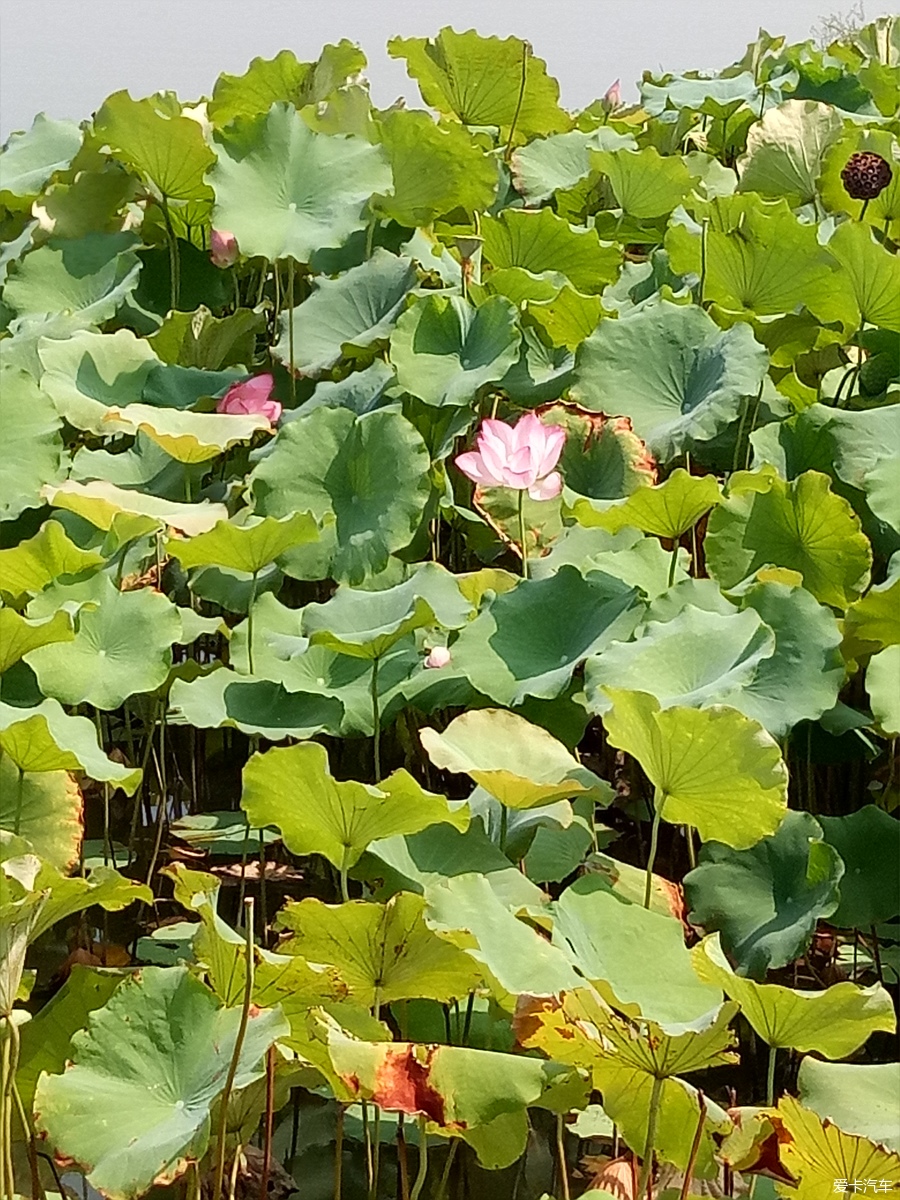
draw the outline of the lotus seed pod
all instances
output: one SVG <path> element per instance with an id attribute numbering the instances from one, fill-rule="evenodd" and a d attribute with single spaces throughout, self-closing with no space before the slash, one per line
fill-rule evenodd
<path id="1" fill-rule="evenodd" d="M 873 152 L 860 152 L 852 155 L 841 172 L 841 177 L 845 190 L 852 199 L 867 201 L 875 198 L 891 183 L 892 173 L 890 165 L 883 157 Z"/>

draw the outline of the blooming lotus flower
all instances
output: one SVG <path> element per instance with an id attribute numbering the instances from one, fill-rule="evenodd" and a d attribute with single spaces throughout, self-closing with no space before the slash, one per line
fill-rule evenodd
<path id="1" fill-rule="evenodd" d="M 527 492 L 533 500 L 553 499 L 561 493 L 562 478 L 554 469 L 560 457 L 566 438 L 566 431 L 560 426 L 543 424 L 535 413 L 529 412 L 512 427 L 494 418 L 483 421 L 476 440 L 476 450 L 456 456 L 455 465 L 468 477 L 478 484 L 488 487 L 506 487 Z"/>
<path id="2" fill-rule="evenodd" d="M 238 258 L 238 247 L 236 239 L 231 232 L 212 229 L 210 244 L 210 259 L 215 267 L 224 268 L 232 266 Z"/>
<path id="3" fill-rule="evenodd" d="M 282 406 L 278 401 L 271 398 L 274 382 L 273 375 L 266 373 L 232 385 L 217 404 L 216 411 L 223 414 L 234 415 L 246 415 L 263 414 L 273 426 L 281 418 Z"/>
<path id="4" fill-rule="evenodd" d="M 440 646 L 435 646 L 429 653 L 424 662 L 425 668 L 438 669 L 448 666 L 451 660 L 451 656 L 450 652 L 446 647 Z"/>

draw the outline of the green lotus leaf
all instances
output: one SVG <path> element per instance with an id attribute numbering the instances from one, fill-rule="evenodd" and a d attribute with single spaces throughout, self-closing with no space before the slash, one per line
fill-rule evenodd
<path id="1" fill-rule="evenodd" d="M 707 107 L 710 101 L 722 107 L 742 102 L 752 104 L 758 98 L 759 90 L 753 74 L 745 69 L 730 75 L 667 74 L 657 81 L 652 75 L 641 83 L 640 88 L 642 106 L 653 116 L 657 116 L 667 108 L 701 109 Z"/>
<path id="2" fill-rule="evenodd" d="M 517 995 L 552 996 L 576 986 L 580 981 L 567 956 L 558 946 L 552 945 L 526 922 L 520 921 L 492 887 L 489 877 L 466 872 L 425 886 L 425 895 L 428 902 L 427 919 L 430 926 L 468 952 L 494 983 L 495 996 L 507 993 L 513 1007 Z"/>
<path id="3" fill-rule="evenodd" d="M 274 102 L 289 102 L 299 109 L 325 99 L 366 66 L 365 55 L 359 47 L 344 39 L 338 45 L 326 45 L 315 63 L 299 62 L 291 50 L 283 50 L 270 60 L 259 57 L 252 59 L 246 72 L 241 77 L 222 73 L 216 81 L 208 108 L 209 117 L 218 127 L 224 127 L 238 117 L 252 117 L 267 113 Z"/>
<path id="4" fill-rule="evenodd" d="M 409 421 L 395 411 L 376 410 L 358 417 L 347 409 L 322 407 L 303 415 L 280 430 L 269 454 L 249 476 L 259 512 L 278 517 L 309 510 L 319 522 L 331 513 L 335 515 L 333 564 L 312 578 L 330 575 L 354 585 L 386 568 L 390 555 L 408 544 L 420 522 L 430 490 L 428 476 L 429 454 L 421 437 Z M 306 579 L 302 566 L 285 561 L 287 572 Z"/>
<path id="5" fill-rule="evenodd" d="M 142 264 L 134 250 L 137 238 L 131 233 L 93 233 L 76 240 L 52 239 L 26 257 L 4 289 L 4 301 L 18 314 L 54 314 L 60 318 L 47 335 L 61 339 L 76 330 L 98 325 L 112 318 L 136 287 Z"/>
<path id="6" fill-rule="evenodd" d="M 109 146 L 114 156 L 130 167 L 152 185 L 158 196 L 170 200 L 186 201 L 211 196 L 203 178 L 204 173 L 216 159 L 204 139 L 202 128 L 198 122 L 180 114 L 174 115 L 152 97 L 135 100 L 124 90 L 109 96 L 94 118 L 94 132 L 99 141 Z"/>
<path id="7" fill-rule="evenodd" d="M 605 310 L 621 316 L 629 315 L 640 308 L 656 304 L 661 298 L 682 300 L 688 296 L 689 291 L 685 277 L 672 271 L 666 249 L 654 249 L 648 259 L 642 262 L 625 262 L 618 281 L 604 289 L 602 302 Z"/>
<path id="8" fill-rule="evenodd" d="M 735 974 L 727 962 L 716 933 L 705 939 L 691 951 L 695 969 L 702 979 L 721 987 L 729 997 L 739 1003 L 743 1014 L 759 1036 L 771 1047 L 817 1053 L 831 1060 L 848 1057 L 864 1044 L 874 1031 L 895 1031 L 896 1020 L 890 996 L 881 985 L 861 989 L 851 982 L 836 983 L 821 991 L 800 991 L 774 984 L 758 983 Z"/>
<path id="9" fill-rule="evenodd" d="M 522 581 L 516 588 L 495 598 L 460 634 L 452 649 L 454 665 L 466 674 L 475 688 L 498 704 L 514 706 L 522 703 L 527 695 L 551 700 L 565 687 L 579 663 L 614 640 L 629 636 L 639 617 L 634 604 L 636 590 L 601 572 L 586 579 L 573 567 L 565 565 L 547 579 Z M 559 621 L 559 612 L 567 612 L 567 621 Z"/>
<path id="10" fill-rule="evenodd" d="M 472 607 L 462 595 L 453 575 L 437 563 L 426 563 L 405 583 L 379 591 L 368 591 L 342 587 L 324 604 L 308 604 L 303 612 L 301 626 L 304 634 L 310 637 L 311 642 L 350 656 L 371 659 L 379 658 L 402 638 L 415 629 L 436 624 L 448 629 L 461 628 L 472 614 Z"/>
<path id="11" fill-rule="evenodd" d="M 626 1143 L 639 1154 L 646 1146 L 654 1090 L 659 1095 L 653 1148 L 660 1158 L 684 1169 L 692 1156 L 692 1147 L 700 1113 L 698 1092 L 676 1075 L 735 1061 L 730 1049 L 735 1040 L 729 1026 L 738 1006 L 731 1004 L 720 1005 L 687 1026 L 677 1024 L 671 1032 L 656 1022 L 642 1022 L 640 1028 L 613 1015 L 585 990 L 564 995 L 562 1007 L 527 1010 L 522 1025 L 527 1031 L 524 1046 L 539 1049 L 554 1059 L 590 1072 L 595 1089 L 602 1091 L 604 1109 L 615 1123 Z M 696 1177 L 713 1178 L 719 1169 L 712 1133 L 726 1133 L 732 1126 L 724 1110 L 706 1100 L 707 1111 L 692 1170 Z"/>
<path id="12" fill-rule="evenodd" d="M 244 770 L 242 804 L 251 824 L 262 826 L 274 825 L 281 830 L 285 845 L 296 855 L 320 853 L 337 867 L 352 866 L 371 842 L 378 839 L 415 832 L 442 821 L 464 830 L 469 819 L 466 809 L 449 810 L 444 798 L 425 791 L 403 770 L 396 771 L 376 787 L 354 781 L 338 782 L 330 775 L 326 750 L 314 742 L 253 755 Z"/>
<path id="13" fill-rule="evenodd" d="M 360 371 L 355 371 L 340 381 L 334 382 L 326 378 L 317 383 L 312 396 L 293 413 L 307 413 L 318 407 L 343 407 L 359 415 L 387 405 L 390 401 L 385 394 L 386 390 L 394 381 L 394 373 L 391 367 L 380 358 L 376 358 L 368 367 Z M 282 418 L 286 421 L 296 419 L 293 415 L 286 415 Z"/>
<path id="14" fill-rule="evenodd" d="M 3 396 L 4 432 L 0 447 L 0 520 L 11 520 L 27 509 L 39 507 L 41 487 L 56 482 L 63 474 L 61 422 L 51 401 L 39 388 L 29 373 L 21 368 L 4 363 L 0 367 L 0 388 Z"/>
<path id="15" fill-rule="evenodd" d="M 518 267 L 538 275 L 546 271 L 562 273 L 579 292 L 597 294 L 616 279 L 622 259 L 620 247 L 602 244 L 595 230 L 573 226 L 548 208 L 535 211 L 520 209 L 503 209 L 498 217 L 486 217 L 480 226 L 484 237 L 484 256 L 495 269 Z"/>
<path id="16" fill-rule="evenodd" d="M 16 1083 L 27 1112 L 31 1112 L 37 1083 L 41 1074 L 56 1075 L 62 1073 L 72 1056 L 72 1037 L 87 1025 L 90 1014 L 103 1007 L 123 980 L 122 972 L 111 970 L 97 970 L 75 963 L 62 986 L 31 1020 L 21 1028 L 21 1047 Z"/>
<path id="17" fill-rule="evenodd" d="M 784 967 L 806 951 L 819 919 L 831 916 L 839 902 L 839 886 L 844 870 L 839 854 L 823 840 L 822 827 L 810 813 L 789 811 L 778 830 L 749 849 L 737 851 L 714 841 L 702 846 L 699 865 L 685 877 L 684 885 L 692 922 L 708 932 L 721 931 L 722 943 L 742 974 L 762 981 L 767 971 Z"/>
<path id="18" fill-rule="evenodd" d="M 886 647 L 900 644 L 900 578 L 894 577 L 881 584 L 872 586 L 861 599 L 854 602 L 847 610 L 844 622 L 845 650 L 848 658 L 875 652 Z"/>
<path id="19" fill-rule="evenodd" d="M 112 783 L 131 795 L 140 783 L 142 771 L 121 765 L 106 757 L 98 745 L 96 731 L 92 722 L 84 717 L 67 715 L 57 700 L 50 698 L 31 708 L 19 708 L 0 702 L 0 748 L 22 772 L 38 772 L 62 770 L 83 772 L 95 780 Z"/>
<path id="20" fill-rule="evenodd" d="M 497 127 L 500 137 L 518 144 L 538 135 L 558 132 L 570 127 L 572 121 L 560 107 L 558 84 L 547 74 L 545 61 L 534 56 L 528 43 L 516 37 L 484 37 L 472 30 L 460 34 L 446 26 L 434 39 L 396 37 L 388 41 L 388 52 L 392 58 L 405 58 L 409 75 L 416 80 L 425 103 L 445 116 L 457 118 L 464 125 Z"/>
<path id="21" fill-rule="evenodd" d="M 147 341 L 162 362 L 170 365 L 209 371 L 220 371 L 225 368 L 241 365 L 249 368 L 254 359 L 256 335 L 265 328 L 265 315 L 261 309 L 242 308 L 223 317 L 216 317 L 203 305 L 194 312 L 169 312 L 159 329 Z M 217 380 L 216 388 L 210 387 L 209 394 L 215 394 L 222 382 Z"/>
<path id="22" fill-rule="evenodd" d="M 81 792 L 72 775 L 65 771 L 49 771 L 34 773 L 22 773 L 6 755 L 0 756 L 0 827 L 26 839 L 37 855 L 60 871 L 68 871 L 77 863 L 83 833 Z"/>
<path id="23" fill-rule="evenodd" d="M 786 197 L 795 205 L 811 203 L 817 195 L 817 181 L 822 169 L 824 156 L 842 132 L 843 124 L 840 116 L 832 106 L 812 100 L 797 100 L 791 99 L 768 111 L 748 132 L 746 152 L 738 162 L 739 190 L 755 192 L 768 198 Z"/>
<path id="24" fill-rule="evenodd" d="M 818 242 L 816 225 L 801 223 L 789 210 L 785 201 L 764 208 L 754 192 L 734 196 L 732 206 L 719 205 L 727 215 L 715 213 L 707 233 L 703 296 L 740 317 L 793 314 L 804 305 L 817 315 L 820 309 L 833 313 L 836 268 L 833 256 Z M 664 239 L 672 270 L 680 274 L 701 274 L 703 253 L 700 227 L 690 232 L 685 226 L 671 223 Z"/>
<path id="25" fill-rule="evenodd" d="M 680 614 L 663 623 L 652 621 L 638 628 L 639 638 L 630 642 L 617 642 L 586 662 L 585 691 L 591 712 L 608 712 L 611 702 L 607 689 L 619 686 L 654 695 L 664 710 L 677 706 L 697 708 L 726 704 L 739 709 L 742 690 L 754 679 L 762 662 L 775 652 L 775 635 L 754 610 L 747 610 L 726 616 L 687 605 Z"/>
<path id="26" fill-rule="evenodd" d="M 900 735 L 900 697 L 897 685 L 900 674 L 900 646 L 890 646 L 873 656 L 867 667 L 865 680 L 874 718 L 885 733 L 892 736 Z"/>
<path id="27" fill-rule="evenodd" d="M 392 837 L 374 842 L 356 866 L 354 874 L 371 884 L 377 898 L 383 899 L 399 891 L 424 892 L 442 879 L 474 873 L 486 879 L 491 889 L 508 909 L 533 905 L 539 908 L 543 902 L 541 890 L 524 875 L 486 834 L 481 821 L 473 821 L 464 833 L 446 824 L 434 825 L 414 835 Z"/>
<path id="28" fill-rule="evenodd" d="M 628 586 L 638 589 L 651 599 L 665 593 L 670 585 L 672 554 L 664 550 L 657 539 L 641 535 L 636 529 L 628 527 L 615 534 L 599 529 L 588 529 L 576 525 L 565 527 L 549 552 L 533 563 L 530 569 L 531 577 L 541 579 L 553 574 L 563 565 L 575 566 L 585 577 L 594 572 L 620 580 Z M 687 579 L 687 551 L 679 550 L 673 582 Z"/>
<path id="29" fill-rule="evenodd" d="M 896 241 L 897 225 L 900 221 L 900 174 L 896 171 L 887 187 L 866 206 L 865 216 L 861 214 L 862 203 L 850 197 L 843 185 L 840 174 L 853 154 L 861 152 L 875 152 L 890 163 L 897 161 L 897 137 L 887 130 L 847 123 L 841 137 L 832 144 L 825 157 L 819 183 L 822 202 L 828 211 L 849 214 L 856 219 L 882 229 L 888 221 L 888 234 Z"/>
<path id="30" fill-rule="evenodd" d="M 224 1009 L 214 995 L 184 967 L 148 968 L 116 990 L 103 1009 L 92 1012 L 87 1029 L 73 1036 L 73 1061 L 62 1075 L 43 1075 L 38 1082 L 35 1101 L 40 1127 L 59 1154 L 72 1156 L 86 1167 L 89 1181 L 114 1200 L 139 1197 L 155 1183 L 171 1183 L 206 1152 L 210 1134 L 212 1104 L 223 1091 L 239 1034 L 240 1008 Z M 233 1086 L 244 1088 L 263 1075 L 263 1056 L 275 1040 L 290 1029 L 280 1010 L 259 1010 L 249 1019 L 237 1057 Z M 179 1062 L 178 1080 L 171 1078 L 171 1063 Z"/>
<path id="31" fill-rule="evenodd" d="M 372 206 L 379 214 L 407 227 L 428 227 L 438 216 L 459 209 L 469 213 L 486 211 L 492 206 L 498 183 L 496 164 L 466 130 L 453 123 L 436 124 L 427 113 L 396 109 L 385 115 L 378 124 L 380 144 L 391 166 L 393 185 L 391 194 L 373 197 Z"/>
<path id="32" fill-rule="evenodd" d="M 392 176 L 382 151 L 361 138 L 349 135 L 330 136 L 313 132 L 292 106 L 275 102 L 266 114 L 231 127 L 216 136 L 217 162 L 207 174 L 215 193 L 214 224 L 233 233 L 244 255 L 261 256 L 271 261 L 291 257 L 304 264 L 322 247 L 340 247 L 353 232 L 366 226 L 365 206 L 373 193 L 389 191 Z"/>
<path id="33" fill-rule="evenodd" d="M 312 296 L 294 309 L 281 314 L 281 336 L 271 352 L 286 365 L 291 364 L 289 326 L 293 323 L 294 371 L 301 376 L 317 377 L 337 363 L 347 346 L 363 348 L 389 336 L 408 294 L 418 279 L 411 259 L 396 256 L 379 247 L 369 259 L 336 278 L 318 277 Z"/>
<path id="34" fill-rule="evenodd" d="M 616 414 L 629 417 L 636 433 L 660 456 L 670 460 L 697 443 L 707 442 L 739 418 L 743 399 L 758 394 L 768 366 L 768 356 L 747 325 L 739 324 L 723 332 L 699 307 L 678 305 L 664 300 L 621 321 L 604 320 L 583 344 L 578 355 L 573 400 L 598 412 L 613 407 Z"/>
<path id="35" fill-rule="evenodd" d="M 549 199 L 555 192 L 569 190 L 591 173 L 590 151 L 595 150 L 612 151 L 637 148 L 633 135 L 619 132 L 608 126 L 602 126 L 590 132 L 576 130 L 535 139 L 515 150 L 510 161 L 514 186 L 524 197 L 528 206 L 535 206 Z"/>
<path id="36" fill-rule="evenodd" d="M 30 207 L 30 200 L 38 195 L 57 172 L 66 170 L 81 147 L 83 137 L 81 129 L 75 122 L 53 120 L 44 113 L 38 113 L 29 131 L 13 133 L 4 145 L 0 162 L 0 201 L 7 207 L 13 209 Z"/>
<path id="37" fill-rule="evenodd" d="M 849 1134 L 800 1105 L 793 1097 L 786 1095 L 779 1102 L 777 1111 L 788 1140 L 780 1151 L 780 1157 L 785 1167 L 799 1182 L 791 1191 L 799 1200 L 815 1200 L 828 1194 L 834 1195 L 835 1181 L 848 1181 L 844 1191 L 847 1195 L 858 1181 L 867 1184 L 869 1179 L 880 1188 L 895 1190 L 900 1183 L 900 1154 L 892 1152 L 866 1138 Z"/>
<path id="38" fill-rule="evenodd" d="M 766 566 L 784 567 L 802 574 L 803 586 L 821 602 L 844 610 L 868 585 L 872 550 L 848 501 L 832 492 L 829 477 L 809 470 L 790 483 L 781 480 L 770 466 L 756 472 L 738 472 L 729 479 L 726 501 L 711 514 L 705 544 L 707 565 L 710 573 L 724 589 L 732 588 Z"/>
<path id="39" fill-rule="evenodd" d="M 499 709 L 481 709 L 465 713 L 455 718 L 442 733 L 427 727 L 421 730 L 420 738 L 429 758 L 440 770 L 466 774 L 503 804 L 515 809 L 527 809 L 586 794 L 594 803 L 607 804 L 614 798 L 609 785 L 578 763 L 561 742 L 546 731 L 514 713 Z"/>
<path id="40" fill-rule="evenodd" d="M 300 955 L 308 961 L 334 966 L 355 1000 L 369 1009 L 404 999 L 427 998 L 444 1002 L 465 996 L 478 985 L 480 977 L 470 957 L 429 929 L 424 920 L 425 901 L 423 897 L 401 892 L 383 905 L 359 900 L 335 906 L 311 898 L 289 903 L 278 913 L 277 924 L 292 935 L 280 944 L 280 953 Z"/>
<path id="41" fill-rule="evenodd" d="M 900 883 L 895 868 L 900 850 L 900 821 L 872 804 L 841 817 L 819 817 L 826 842 L 837 852 L 844 863 L 845 870 L 840 889 L 840 902 L 829 922 L 839 928 L 868 929 L 882 922 L 894 920 L 900 913 Z"/>
<path id="42" fill-rule="evenodd" d="M 574 355 L 566 346 L 553 346 L 536 329 L 527 327 L 523 330 L 519 357 L 498 385 L 517 403 L 532 405 L 553 400 L 565 392 L 572 380 L 572 372 L 574 365 Z"/>
<path id="43" fill-rule="evenodd" d="M 887 330 L 900 331 L 900 261 L 876 240 L 868 226 L 849 220 L 837 227 L 828 243 L 828 249 L 841 264 L 842 270 L 835 281 L 831 307 L 822 305 L 817 314 L 825 318 L 837 316 L 853 331 L 864 328 L 867 323 Z"/>
<path id="44" fill-rule="evenodd" d="M 527 305 L 528 314 L 536 325 L 540 326 L 554 347 L 564 347 L 573 352 L 596 327 L 602 311 L 602 304 L 599 296 L 583 294 L 566 283 L 554 296 L 545 300 L 532 302 Z"/>
<path id="45" fill-rule="evenodd" d="M 72 641 L 74 634 L 69 613 L 61 610 L 42 620 L 30 620 L 7 607 L 0 607 L 0 673 L 5 671 L 30 651 L 46 644 Z"/>
<path id="46" fill-rule="evenodd" d="M 182 631 L 177 610 L 166 597 L 148 587 L 121 593 L 109 579 L 105 579 L 98 603 L 85 605 L 77 616 L 75 636 L 73 642 L 40 646 L 30 651 L 25 659 L 34 671 L 44 694 L 68 704 L 90 703 L 98 708 L 115 709 L 130 695 L 155 689 L 165 682 L 172 663 L 171 645 L 180 639 Z"/>
<path id="47" fill-rule="evenodd" d="M 37 220 L 27 222 L 19 236 L 0 243 L 0 284 L 4 284 L 8 276 L 10 265 L 18 264 L 25 253 L 33 248 L 33 236 L 37 226 Z M 4 159 L 0 159 L 1 165 Z"/>
<path id="48" fill-rule="evenodd" d="M 43 494 L 52 506 L 75 513 L 100 529 L 109 530 L 122 514 L 143 519 L 143 525 L 137 521 L 134 526 L 142 532 L 168 527 L 188 536 L 194 536 L 212 529 L 218 521 L 227 520 L 228 513 L 224 505 L 207 501 L 179 504 L 100 481 L 81 484 L 70 480 L 57 487 L 48 486 Z M 140 536 L 136 531 L 132 536 Z"/>
<path id="49" fill-rule="evenodd" d="M 591 168 L 607 177 L 620 207 L 626 215 L 640 219 L 650 218 L 667 215 L 675 209 L 691 189 L 696 178 L 682 158 L 673 156 L 663 157 L 655 147 L 649 146 L 642 149 L 622 149 L 593 151 L 589 156 Z"/>
<path id="50" fill-rule="evenodd" d="M 231 521 L 220 521 L 210 530 L 188 539 L 169 538 L 166 543 L 166 552 L 177 557 L 185 569 L 212 564 L 255 575 L 295 545 L 316 540 L 318 531 L 315 522 L 309 513 L 297 513 L 281 520 L 271 517 L 256 519 L 251 518 L 244 524 L 237 524 Z"/>
<path id="51" fill-rule="evenodd" d="M 61 523 L 55 520 L 47 520 L 35 535 L 21 541 L 15 546 L 0 550 L 0 590 L 15 597 L 28 593 L 37 593 L 55 578 L 74 576 L 104 565 L 105 558 L 93 550 L 84 550 L 69 539 Z"/>
<path id="52" fill-rule="evenodd" d="M 203 729 L 229 727 L 237 728 L 246 734 L 261 736 L 273 742 L 287 738 L 306 739 L 323 732 L 341 733 L 342 705 L 337 697 L 307 690 L 286 690 L 280 683 L 264 679 L 248 678 L 224 667 L 220 667 L 191 681 L 175 680 L 170 691 L 170 704 L 173 711 L 190 725 Z"/>
<path id="53" fill-rule="evenodd" d="M 431 405 L 468 405 L 482 385 L 501 380 L 517 359 L 521 336 L 517 328 L 515 309 L 501 296 L 490 297 L 477 310 L 460 297 L 432 295 L 420 299 L 401 316 L 391 337 L 391 358 L 401 387 Z"/>
<path id="54" fill-rule="evenodd" d="M 722 501 L 721 492 L 714 475 L 693 476 L 680 467 L 674 470 L 661 485 L 636 488 L 622 503 L 599 509 L 582 501 L 575 502 L 574 513 L 577 521 L 588 528 L 599 527 L 615 533 L 627 525 L 662 538 L 679 539 L 707 512 Z"/>
<path id="55" fill-rule="evenodd" d="M 161 409 L 139 403 L 109 409 L 102 421 L 107 431 L 134 434 L 141 431 L 178 461 L 190 464 L 208 461 L 241 442 L 248 441 L 259 431 L 270 431 L 271 427 L 268 417 L 261 413 L 243 415 L 185 412 L 169 409 Z"/>
<path id="56" fill-rule="evenodd" d="M 667 1024 L 686 1024 L 697 1020 L 722 1003 L 722 991 L 700 981 L 694 971 L 679 921 L 620 899 L 603 884 L 598 876 L 587 876 L 565 890 L 553 906 L 553 944 L 561 947 L 581 973 L 598 989 L 606 1001 L 632 1018 L 642 1018 Z M 659 978 L 666 978 L 666 988 L 659 988 Z M 641 954 L 634 954 L 635 946 L 641 946 Z"/>
<path id="57" fill-rule="evenodd" d="M 541 410 L 544 423 L 561 425 L 566 430 L 567 438 L 558 464 L 568 490 L 595 500 L 619 499 L 651 485 L 656 479 L 655 464 L 644 443 L 633 433 L 629 419 L 610 420 L 604 416 L 562 401 Z"/>
<path id="58" fill-rule="evenodd" d="M 801 1063 L 797 1082 L 800 1102 L 824 1121 L 829 1121 L 845 1133 L 866 1138 L 895 1152 L 900 1152 L 900 1095 L 896 1090 L 897 1063 L 869 1064 L 829 1063 L 807 1056 Z"/>
<path id="59" fill-rule="evenodd" d="M 159 361 L 147 341 L 137 337 L 129 329 L 121 329 L 110 335 L 87 330 L 76 331 L 66 340 L 45 339 L 39 345 L 38 352 L 44 371 L 41 377 L 41 390 L 49 396 L 61 417 L 75 428 L 101 434 L 108 431 L 102 421 L 110 407 L 128 404 L 139 398 L 153 368 Z"/>
<path id="60" fill-rule="evenodd" d="M 603 718 L 610 743 L 636 756 L 656 790 L 655 810 L 673 824 L 681 822 L 695 826 L 703 840 L 716 839 L 736 849 L 748 848 L 777 829 L 787 809 L 787 771 L 776 741 L 758 724 L 732 708 L 691 709 L 677 707 L 661 710 L 657 699 L 646 693 L 606 688 L 614 706 Z"/>
<path id="61" fill-rule="evenodd" d="M 172 836 L 193 849 L 198 849 L 213 857 L 240 857 L 244 850 L 249 828 L 244 813 L 229 811 L 213 811 L 183 816 L 170 824 L 169 831 Z M 279 841 L 276 834 L 269 830 L 252 830 L 252 836 L 257 843 L 272 844 Z"/>

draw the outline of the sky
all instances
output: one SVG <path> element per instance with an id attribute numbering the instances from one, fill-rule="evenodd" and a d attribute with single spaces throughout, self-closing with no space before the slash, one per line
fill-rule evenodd
<path id="1" fill-rule="evenodd" d="M 635 96 L 634 85 L 645 68 L 657 71 L 721 67 L 737 60 L 760 26 L 795 41 L 805 39 L 822 15 L 849 11 L 853 0 L 239 0 L 0 0 L 0 137 L 29 126 L 36 112 L 80 120 L 92 114 L 109 93 L 126 87 L 135 98 L 160 90 L 174 90 L 187 102 L 209 93 L 219 72 L 242 73 L 251 58 L 289 48 L 301 59 L 315 59 L 322 45 L 345 37 L 360 44 L 368 55 L 373 102 L 384 107 L 401 95 L 418 104 L 417 91 L 406 75 L 404 63 L 388 58 L 384 45 L 391 35 L 431 36 L 444 26 L 527 38 L 561 84 L 561 103 L 570 109 L 586 105 L 620 77 L 625 97 Z M 868 20 L 878 15 L 883 6 L 875 0 L 865 9 Z"/>

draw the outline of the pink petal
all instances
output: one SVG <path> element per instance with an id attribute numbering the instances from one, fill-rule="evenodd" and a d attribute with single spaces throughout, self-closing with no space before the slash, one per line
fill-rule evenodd
<path id="1" fill-rule="evenodd" d="M 211 234 L 210 243 L 210 259 L 215 267 L 226 268 L 234 264 L 238 257 L 238 248 L 235 236 L 228 231 L 221 231 L 213 229 Z"/>
<path id="2" fill-rule="evenodd" d="M 543 424 L 534 412 L 529 412 L 519 420 L 513 430 L 517 449 L 523 447 L 535 447 L 543 444 Z"/>
<path id="3" fill-rule="evenodd" d="M 432 649 L 426 658 L 424 664 L 425 668 L 438 669 L 448 666 L 451 660 L 451 653 L 446 647 L 438 646 Z"/>
<path id="4" fill-rule="evenodd" d="M 555 498 L 562 492 L 562 478 L 558 472 L 553 472 L 541 479 L 528 489 L 529 495 L 533 500 L 549 500 Z"/>
<path id="5" fill-rule="evenodd" d="M 537 476 L 543 476 L 549 473 L 556 466 L 565 445 L 567 435 L 563 426 L 543 426 L 544 434 L 544 441 L 537 465 Z"/>
<path id="6" fill-rule="evenodd" d="M 484 486 L 499 486 L 502 482 L 501 478 L 490 471 L 481 454 L 475 451 L 470 451 L 457 456 L 453 461 L 458 469 L 470 479 Z"/>
<path id="7" fill-rule="evenodd" d="M 515 450 L 514 430 L 504 422 L 491 418 L 487 418 L 482 422 L 479 433 L 479 440 L 483 437 L 488 439 L 507 451 Z"/>

